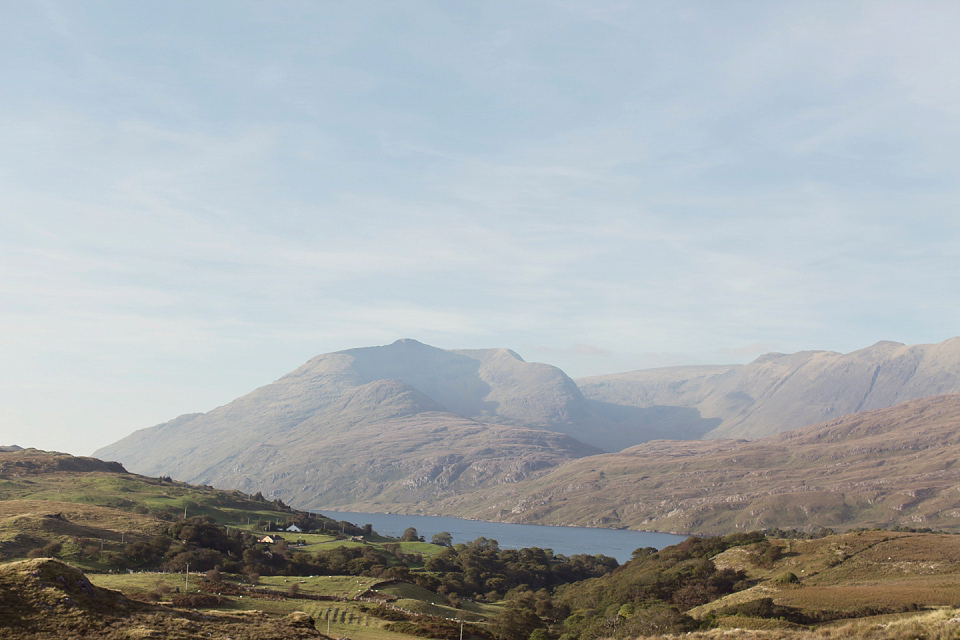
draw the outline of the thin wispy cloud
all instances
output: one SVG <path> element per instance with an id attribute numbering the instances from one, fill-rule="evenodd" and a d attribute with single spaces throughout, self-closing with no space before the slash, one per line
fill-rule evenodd
<path id="1" fill-rule="evenodd" d="M 0 55 L 14 62 L 0 69 L 0 326 L 8 338 L 0 348 L 0 442 L 88 452 L 133 430 L 190 411 L 205 411 L 281 375 L 317 353 L 413 337 L 446 348 L 507 347 L 581 375 L 652 366 L 747 360 L 763 352 L 819 348 L 849 351 L 882 339 L 932 343 L 960 333 L 958 138 L 960 134 L 960 8 L 954 3 L 631 3 L 609 2 L 447 3 L 77 4 L 53 0 L 0 6 Z"/>

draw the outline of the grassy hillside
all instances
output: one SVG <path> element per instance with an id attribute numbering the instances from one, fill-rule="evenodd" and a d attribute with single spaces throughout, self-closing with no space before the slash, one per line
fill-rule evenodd
<path id="1" fill-rule="evenodd" d="M 693 638 L 925 638 L 954 638 L 960 635 L 960 536 L 870 530 L 813 538 L 767 538 L 741 534 L 724 538 L 694 539 L 659 552 L 638 552 L 633 560 L 610 575 L 564 587 L 558 598 L 572 608 L 565 625 L 572 638 L 603 638 L 666 637 L 666 632 Z"/>
<path id="2" fill-rule="evenodd" d="M 59 640 L 96 637 L 106 640 L 129 640 L 133 638 L 166 638 L 187 640 L 199 637 L 230 637 L 238 640 L 323 638 L 315 628 L 314 620 L 305 614 L 271 617 L 244 612 L 210 611 L 199 612 L 149 604 L 128 598 L 121 593 L 92 584 L 82 572 L 59 561 L 47 558 L 0 564 L 0 638 L 18 639 L 29 638 L 55 638 Z"/>
<path id="3" fill-rule="evenodd" d="M 130 543 L 143 543 L 167 531 L 171 523 L 184 518 L 204 518 L 217 523 L 250 529 L 267 522 L 284 523 L 309 515 L 289 508 L 280 502 L 271 502 L 239 492 L 194 486 L 164 478 L 153 478 L 127 473 L 120 464 L 31 449 L 0 451 L 0 559 L 24 558 L 28 552 L 52 545 L 60 545 L 58 556 L 84 567 L 98 569 L 108 567 L 110 554 L 120 553 Z M 315 517 L 332 531 L 341 529 L 341 524 L 321 517 Z"/>
<path id="4" fill-rule="evenodd" d="M 611 558 L 553 556 L 542 550 L 500 550 L 494 540 L 450 547 L 384 538 L 350 524 L 335 522 L 247 495 L 130 474 L 117 464 L 33 450 L 0 451 L 0 560 L 10 561 L 0 576 L 0 637 L 183 637 L 192 633 L 222 637 L 313 637 L 314 630 L 329 626 L 330 632 L 360 640 L 420 636 L 453 638 L 464 621 L 466 638 L 490 638 L 483 628 L 501 611 L 495 601 L 508 591 L 555 585 L 608 572 L 617 563 Z M 295 521 L 314 532 L 284 533 L 285 540 L 259 543 L 253 530 L 278 521 Z M 202 616 L 189 612 L 199 607 L 221 610 Z M 342 534 L 364 534 L 362 539 L 343 538 Z M 249 629 L 234 629 L 250 620 Z M 70 588 L 85 596 L 75 599 Z M 131 636 L 119 629 L 137 630 Z M 35 580 L 33 590 L 23 584 Z"/>
<path id="5" fill-rule="evenodd" d="M 778 527 L 787 528 L 909 526 L 960 531 L 960 466 L 960 396 L 952 395 L 913 401 L 887 409 L 865 412 L 756 441 L 655 441 L 619 452 L 572 461 L 524 483 L 493 488 L 480 497 L 469 495 L 443 501 L 437 511 L 495 520 L 624 527 L 669 532 L 721 533 Z"/>
<path id="6" fill-rule="evenodd" d="M 625 566 L 603 556 L 557 556 L 543 549 L 500 549 L 495 541 L 484 539 L 448 547 L 370 537 L 368 541 L 340 541 L 330 533 L 288 534 L 288 541 L 270 545 L 254 541 L 246 518 L 262 522 L 306 516 L 286 507 L 244 495 L 129 474 L 116 465 L 31 450 L 0 452 L 0 540 L 7 562 L 0 564 L 0 638 L 159 637 L 305 638 L 329 636 L 368 640 L 398 640 L 411 637 L 458 638 L 462 622 L 465 638 L 476 640 L 527 640 L 532 634 L 560 640 L 651 637 L 668 632 L 700 637 L 815 638 L 875 637 L 879 638 L 956 637 L 960 629 L 960 535 L 873 530 L 818 537 L 790 532 L 790 537 L 767 537 L 760 533 L 739 533 L 720 538 L 693 538 L 664 550 L 639 549 Z M 804 444 L 819 443 L 819 456 L 831 456 L 830 444 L 857 437 L 864 450 L 913 448 L 934 457 L 960 440 L 948 424 L 954 405 L 942 399 L 901 408 L 902 421 L 876 421 L 867 413 L 855 421 L 830 423 L 811 431 L 779 436 L 806 457 Z M 940 419 L 943 429 L 911 431 L 907 426 L 931 412 Z M 115 571 L 142 556 L 144 571 Z M 320 527 L 334 528 L 332 521 L 320 519 Z"/>

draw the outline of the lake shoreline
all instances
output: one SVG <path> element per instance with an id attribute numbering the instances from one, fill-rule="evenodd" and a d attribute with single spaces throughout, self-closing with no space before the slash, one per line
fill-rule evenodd
<path id="1" fill-rule="evenodd" d="M 628 531 L 632 532 L 693 537 L 704 537 L 704 535 L 690 532 L 660 531 L 652 530 L 632 529 L 628 527 L 612 527 L 581 525 L 551 524 L 533 522 L 529 523 L 523 522 L 497 521 L 435 513 L 411 513 L 371 511 L 356 511 L 346 508 L 321 508 L 305 509 L 311 513 L 322 514 L 326 511 L 338 513 L 364 513 L 395 516 L 432 517 L 452 518 L 474 522 L 482 522 L 494 524 L 512 524 L 528 526 L 575 528 L 597 530 Z"/>
<path id="2" fill-rule="evenodd" d="M 456 543 L 464 543 L 480 538 L 496 540 L 503 548 L 520 548 L 535 547 L 551 549 L 556 553 L 566 555 L 583 554 L 612 556 L 622 563 L 629 560 L 636 549 L 647 547 L 663 548 L 684 542 L 690 535 L 600 527 L 568 526 L 537 523 L 533 524 L 501 522 L 450 516 L 349 511 L 326 510 L 311 510 L 337 520 L 346 521 L 361 526 L 369 523 L 378 534 L 397 537 L 410 526 L 417 530 L 417 534 L 427 540 L 433 535 L 443 532 L 450 533 Z"/>

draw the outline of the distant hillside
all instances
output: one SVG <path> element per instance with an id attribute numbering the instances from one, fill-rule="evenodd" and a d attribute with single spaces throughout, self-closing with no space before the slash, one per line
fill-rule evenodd
<path id="1" fill-rule="evenodd" d="M 653 531 L 716 533 L 777 527 L 792 528 L 883 526 L 911 526 L 960 531 L 960 406 L 960 394 L 916 400 L 886 409 L 864 412 L 755 441 L 655 441 L 613 453 L 572 461 L 522 484 L 494 488 L 482 494 L 447 499 L 436 506 L 436 512 L 495 520 L 623 527 Z"/>
<path id="2" fill-rule="evenodd" d="M 390 510 L 397 504 L 414 505 L 503 483 L 512 483 L 567 460 L 619 448 L 675 432 L 677 411 L 662 412 L 610 406 L 585 399 L 571 379 L 554 366 L 526 362 L 507 349 L 445 351 L 408 339 L 382 347 L 361 348 L 318 356 L 286 376 L 208 413 L 185 415 L 158 426 L 139 431 L 95 453 L 100 458 L 119 461 L 132 471 L 152 475 L 167 474 L 185 481 L 263 491 L 302 507 L 349 506 Z M 695 420 L 682 424 L 689 437 L 697 437 L 716 424 Z"/>
<path id="3" fill-rule="evenodd" d="M 680 367 L 573 380 L 554 366 L 526 362 L 510 349 L 443 350 L 411 340 L 317 356 L 286 376 L 208 413 L 187 415 L 135 433 L 94 453 L 99 458 L 118 461 L 133 471 L 149 475 L 169 475 L 183 481 L 264 492 L 302 508 L 342 507 L 358 510 L 428 512 L 504 485 L 533 480 L 559 465 L 604 451 L 616 451 L 657 439 L 684 440 L 727 437 L 757 438 L 866 409 L 885 407 L 913 398 L 960 391 L 960 337 L 935 345 L 906 346 L 886 341 L 847 355 L 829 352 L 766 355 L 747 365 Z M 683 450 L 710 452 L 728 445 L 691 444 Z M 620 506 L 610 523 L 621 522 Z"/>
<path id="4" fill-rule="evenodd" d="M 263 408 L 251 410 L 246 418 L 229 405 L 221 410 L 228 416 L 211 415 L 183 418 L 132 435 L 96 455 L 125 461 L 131 468 L 146 474 L 167 474 L 196 483 L 258 491 L 305 508 L 365 505 L 388 511 L 394 503 L 410 504 L 494 484 L 516 482 L 533 473 L 570 459 L 600 452 L 563 434 L 480 422 L 445 411 L 430 399 L 397 380 L 379 380 L 351 389 L 330 405 L 282 428 L 270 427 L 269 417 L 278 413 Z"/>
<path id="5" fill-rule="evenodd" d="M 716 420 L 715 427 L 703 437 L 757 438 L 864 410 L 884 408 L 916 398 L 960 392 L 960 337 L 936 344 L 906 346 L 893 342 L 884 342 L 847 354 L 822 351 L 809 351 L 792 354 L 767 354 L 746 365 L 681 367 L 647 370 L 577 379 L 577 384 L 589 400 L 617 406 L 667 410 L 686 410 L 705 420 Z"/>

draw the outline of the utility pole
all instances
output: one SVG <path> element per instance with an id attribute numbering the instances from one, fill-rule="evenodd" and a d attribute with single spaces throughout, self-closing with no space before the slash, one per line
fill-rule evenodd
<path id="1" fill-rule="evenodd" d="M 185 578 L 185 593 L 189 592 L 188 591 L 189 585 L 188 581 L 189 579 L 189 563 L 186 563 Z"/>
<path id="2" fill-rule="evenodd" d="M 185 504 L 184 509 L 184 520 L 188 519 L 187 518 L 187 507 Z"/>

